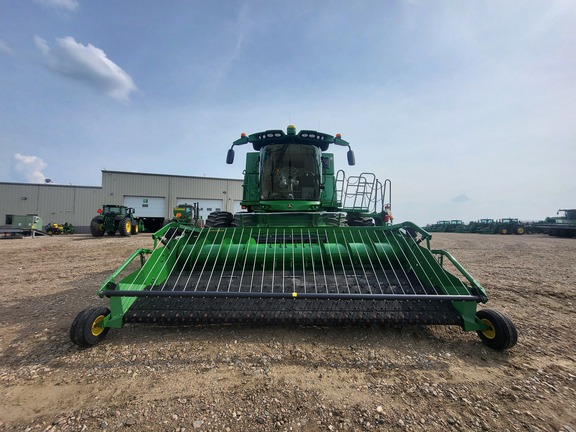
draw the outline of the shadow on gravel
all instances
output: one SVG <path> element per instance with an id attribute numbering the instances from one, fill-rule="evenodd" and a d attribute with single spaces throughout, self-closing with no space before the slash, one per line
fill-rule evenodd
<path id="1" fill-rule="evenodd" d="M 451 341 L 435 336 L 431 329 L 425 326 L 391 327 L 370 326 L 324 327 L 289 325 L 265 325 L 243 324 L 175 327 L 155 325 L 128 325 L 122 329 L 112 329 L 104 341 L 93 348 L 80 349 L 70 342 L 68 331 L 75 314 L 70 311 L 54 320 L 28 325 L 21 330 L 8 350 L 0 355 L 0 363 L 6 366 L 45 366 L 66 371 L 89 368 L 103 371 L 118 371 L 130 364 L 144 364 L 153 370 L 162 371 L 168 362 L 171 368 L 180 367 L 201 370 L 233 364 L 240 367 L 257 366 L 270 367 L 274 365 L 320 368 L 357 369 L 370 368 L 374 374 L 379 370 L 395 369 L 407 371 L 418 370 L 447 370 L 454 359 L 469 365 L 484 368 L 508 361 L 508 354 L 490 350 L 490 361 L 486 362 L 486 349 L 479 341 L 462 339 Z M 368 363 L 354 360 L 357 352 L 370 352 Z M 276 352 L 284 352 L 283 357 L 276 357 Z"/>
<path id="2" fill-rule="evenodd" d="M 81 279 L 65 283 L 64 286 L 72 286 L 72 288 L 48 295 L 21 299 L 9 299 L 0 304 L 0 325 L 6 327 L 15 326 L 16 330 L 10 335 L 10 341 L 0 356 L 0 363 L 4 365 L 14 365 L 45 364 L 63 355 L 75 351 L 76 347 L 69 341 L 69 328 L 76 315 L 82 310 L 90 306 L 107 305 L 107 300 L 99 299 L 97 295 L 97 286 L 108 276 L 109 272 L 95 272 L 87 275 Z"/>
<path id="3" fill-rule="evenodd" d="M 278 324 L 243 324 L 176 326 L 129 324 L 121 329 L 111 329 L 105 340 L 95 347 L 82 350 L 72 344 L 69 338 L 70 325 L 79 312 L 88 307 L 109 305 L 107 299 L 99 299 L 96 293 L 98 285 L 108 276 L 108 271 L 90 274 L 69 284 L 74 286 L 66 291 L 30 299 L 13 299 L 0 305 L 0 316 L 5 326 L 14 325 L 14 331 L 0 356 L 0 363 L 6 366 L 23 366 L 46 365 L 52 367 L 77 368 L 86 366 L 83 361 L 67 365 L 66 358 L 73 356 L 84 358 L 89 365 L 96 358 L 113 353 L 114 360 L 98 367 L 110 368 L 121 365 L 134 356 L 140 359 L 142 352 L 153 350 L 169 350 L 176 346 L 185 346 L 194 355 L 175 353 L 171 360 L 172 364 L 199 365 L 206 362 L 228 364 L 221 353 L 234 350 L 229 348 L 248 346 L 247 351 L 259 351 L 253 357 L 242 361 L 257 364 L 262 354 L 273 359 L 278 346 L 293 353 L 290 357 L 279 360 L 284 365 L 314 365 L 318 367 L 358 367 L 341 353 L 362 350 L 374 350 L 374 366 L 380 369 L 387 361 L 381 358 L 384 351 L 409 358 L 416 353 L 425 356 L 438 357 L 439 353 L 447 352 L 449 356 L 480 367 L 489 366 L 483 358 L 487 350 L 474 335 L 469 335 L 454 326 L 351 326 L 309 326 Z M 449 368 L 440 361 L 429 363 L 407 361 L 405 368 L 434 369 Z M 508 354 L 490 351 L 494 361 L 507 362 Z M 146 360 L 148 365 L 161 367 L 165 360 L 163 356 Z M 337 356 L 330 354 L 330 350 L 337 350 Z"/>

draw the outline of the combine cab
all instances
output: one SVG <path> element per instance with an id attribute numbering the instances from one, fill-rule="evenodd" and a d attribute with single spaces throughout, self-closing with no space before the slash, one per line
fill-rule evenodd
<path id="1" fill-rule="evenodd" d="M 129 236 L 133 234 L 137 234 L 142 230 L 141 221 L 134 216 L 134 209 L 129 207 L 112 205 L 104 205 L 98 211 L 98 215 L 93 218 L 90 225 L 90 230 L 93 237 L 100 237 L 106 234 L 113 236 L 118 233 L 122 236 Z"/>
<path id="2" fill-rule="evenodd" d="M 227 163 L 234 163 L 234 147 L 251 144 L 255 152 L 247 153 L 242 206 L 246 211 L 233 214 L 221 211 L 211 215 L 202 228 L 176 222 L 170 223 L 154 234 L 154 248 L 136 250 L 100 287 L 98 296 L 109 298 L 109 306 L 86 309 L 75 318 L 70 331 L 71 340 L 79 346 L 91 346 L 101 341 L 110 328 L 119 328 L 128 323 L 194 324 L 251 322 L 262 323 L 336 324 L 399 323 L 457 325 L 468 331 L 476 331 L 486 345 L 500 350 L 512 347 L 517 341 L 517 330 L 507 317 L 491 309 L 477 310 L 477 304 L 487 302 L 486 292 L 447 251 L 430 249 L 430 234 L 410 222 L 393 224 L 390 212 L 390 180 L 380 182 L 372 173 L 346 177 L 344 171 L 334 171 L 334 154 L 327 151 L 332 147 L 348 147 L 348 164 L 354 165 L 354 156 L 348 143 L 339 136 L 304 130 L 298 133 L 291 125 L 287 131 L 273 130 L 240 137 L 228 152 Z"/>

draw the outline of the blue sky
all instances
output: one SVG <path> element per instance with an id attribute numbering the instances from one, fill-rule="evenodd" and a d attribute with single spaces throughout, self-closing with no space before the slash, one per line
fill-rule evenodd
<path id="1" fill-rule="evenodd" d="M 559 208 L 576 208 L 576 188 L 573 181 L 576 153 L 576 2 L 570 0 L 476 1 L 449 0 L 363 1 L 263 1 L 38 0 L 0 0 L 0 144 L 4 157 L 0 161 L 0 182 L 43 182 L 46 177 L 58 184 L 101 185 L 101 169 L 212 177 L 241 178 L 244 148 L 238 148 L 235 165 L 225 165 L 226 150 L 242 131 L 249 133 L 295 124 L 298 129 L 318 129 L 331 134 L 341 133 L 355 151 L 357 166 L 347 167 L 345 149 L 335 148 L 337 162 L 349 175 L 366 171 L 392 180 L 392 207 L 396 220 L 410 220 L 423 225 L 437 220 L 515 217 L 532 221 L 553 215 Z"/>

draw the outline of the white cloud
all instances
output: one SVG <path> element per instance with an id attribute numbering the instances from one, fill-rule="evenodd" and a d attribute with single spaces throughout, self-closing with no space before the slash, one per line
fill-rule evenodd
<path id="1" fill-rule="evenodd" d="M 33 0 L 37 3 L 44 6 L 74 11 L 80 6 L 77 0 Z"/>
<path id="2" fill-rule="evenodd" d="M 51 69 L 63 75 L 80 81 L 118 100 L 125 102 L 129 101 L 130 93 L 137 90 L 135 83 L 125 71 L 108 58 L 104 51 L 90 44 L 84 45 L 75 41 L 73 37 L 59 38 L 55 47 L 51 48 L 45 39 L 35 36 L 36 45 L 43 55 L 46 65 Z"/>
<path id="3" fill-rule="evenodd" d="M 12 53 L 12 51 L 8 45 L 1 39 L 0 40 L 0 52 L 2 52 L 10 54 Z"/>
<path id="4" fill-rule="evenodd" d="M 40 158 L 36 156 L 28 156 L 17 153 L 13 155 L 14 170 L 21 180 L 33 183 L 44 183 L 46 177 L 42 172 L 48 165 Z"/>

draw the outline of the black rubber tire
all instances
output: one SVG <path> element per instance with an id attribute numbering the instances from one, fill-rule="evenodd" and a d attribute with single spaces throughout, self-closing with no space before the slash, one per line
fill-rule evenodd
<path id="1" fill-rule="evenodd" d="M 254 227 L 258 226 L 256 215 L 253 213 L 245 212 L 241 212 L 241 213 L 233 215 L 233 218 L 230 224 L 230 226 L 234 228 L 241 227 Z"/>
<path id="2" fill-rule="evenodd" d="M 70 328 L 70 338 L 72 342 L 82 348 L 93 346 L 100 342 L 107 334 L 109 330 L 109 327 L 102 327 L 98 325 L 106 316 L 110 314 L 110 310 L 105 307 L 95 307 L 83 310 L 77 315 Z"/>
<path id="3" fill-rule="evenodd" d="M 502 227 L 500 228 L 499 229 L 499 234 L 504 235 L 506 235 L 510 233 L 507 227 Z"/>
<path id="4" fill-rule="evenodd" d="M 169 228 L 165 234 L 164 235 L 164 239 L 166 239 L 166 241 L 170 241 L 176 239 L 182 235 L 184 231 L 183 229 L 177 228 Z"/>
<path id="5" fill-rule="evenodd" d="M 496 350 L 504 350 L 513 347 L 517 342 L 517 329 L 511 320 L 500 312 L 490 309 L 482 309 L 477 311 L 476 316 L 490 327 L 488 330 L 481 331 L 477 331 L 477 333 L 484 344 Z"/>
<path id="6" fill-rule="evenodd" d="M 131 234 L 132 226 L 132 222 L 129 217 L 125 217 L 119 222 L 118 229 L 120 235 L 123 236 L 130 236 Z"/>
<path id="7" fill-rule="evenodd" d="M 223 211 L 217 211 L 209 214 L 207 218 L 205 223 L 205 227 L 212 228 L 223 228 L 232 227 L 232 222 L 234 217 L 232 213 Z"/>
<path id="8" fill-rule="evenodd" d="M 132 223 L 131 234 L 134 235 L 138 235 L 139 231 L 139 225 L 138 221 L 134 221 L 133 225 Z"/>
<path id="9" fill-rule="evenodd" d="M 90 226 L 90 231 L 93 237 L 100 237 L 104 235 L 104 226 L 100 218 L 100 217 L 97 216 L 92 219 Z"/>
<path id="10" fill-rule="evenodd" d="M 524 227 L 522 226 L 517 226 L 515 230 L 515 234 L 519 235 L 523 235 L 525 232 L 526 231 Z"/>

